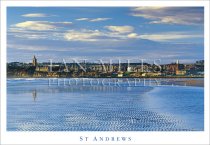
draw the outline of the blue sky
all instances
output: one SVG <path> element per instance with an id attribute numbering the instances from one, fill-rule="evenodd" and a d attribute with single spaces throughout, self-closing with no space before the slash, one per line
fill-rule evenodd
<path id="1" fill-rule="evenodd" d="M 172 62 L 178 59 L 184 63 L 193 62 L 196 60 L 203 59 L 204 51 L 204 11 L 203 7 L 9 7 L 7 10 L 7 61 L 11 62 L 15 61 L 30 62 L 33 56 L 36 55 L 39 62 L 48 61 L 51 59 L 60 63 L 64 58 L 67 62 L 73 59 L 86 59 L 90 61 L 101 59 L 105 61 L 110 59 L 115 60 L 119 59 L 123 60 L 130 59 L 137 62 L 139 58 L 148 60 L 161 59 L 162 63 Z"/>

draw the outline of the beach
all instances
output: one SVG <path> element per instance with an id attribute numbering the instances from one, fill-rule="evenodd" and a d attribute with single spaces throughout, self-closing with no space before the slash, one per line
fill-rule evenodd
<path id="1" fill-rule="evenodd" d="M 125 80 L 118 81 L 117 87 L 114 83 L 104 86 L 104 85 L 84 83 L 79 78 L 77 85 L 49 85 L 49 79 L 32 79 L 7 79 L 7 131 L 204 131 L 204 89 L 200 84 L 203 80 L 180 80 L 176 82 L 171 80 L 161 80 L 162 85 L 141 85 L 145 83 L 140 82 L 137 86 L 128 85 Z M 183 85 L 188 82 L 191 86 Z M 111 82 L 115 82 L 112 78 Z M 84 79 L 87 81 L 91 79 Z M 173 85 L 169 84 L 173 82 Z"/>

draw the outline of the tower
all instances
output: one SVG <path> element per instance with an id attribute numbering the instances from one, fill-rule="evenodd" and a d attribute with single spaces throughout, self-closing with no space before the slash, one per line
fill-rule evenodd
<path id="1" fill-rule="evenodd" d="M 33 66 L 37 67 L 37 60 L 35 56 L 35 54 L 32 61 Z"/>
<path id="2" fill-rule="evenodd" d="M 178 72 L 179 68 L 179 60 L 177 60 L 176 63 L 176 69 Z"/>
<path id="3" fill-rule="evenodd" d="M 179 60 L 178 61 L 177 59 L 176 64 L 179 65 Z"/>

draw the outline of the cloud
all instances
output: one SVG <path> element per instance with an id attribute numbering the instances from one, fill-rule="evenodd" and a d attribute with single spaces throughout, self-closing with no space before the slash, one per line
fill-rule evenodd
<path id="1" fill-rule="evenodd" d="M 151 20 L 150 23 L 151 24 L 173 24 L 192 25 L 199 25 L 204 23 L 204 9 L 201 7 L 139 7 L 135 8 L 132 8 L 131 11 L 131 15 L 137 17 L 143 17 L 143 18 Z"/>
<path id="2" fill-rule="evenodd" d="M 145 34 L 137 36 L 135 36 L 142 39 L 146 39 L 154 41 L 163 42 L 168 42 L 176 40 L 184 39 L 199 38 L 203 38 L 203 35 L 199 34 L 185 33 L 187 32 L 183 33 L 185 32 L 165 32 L 165 33 L 149 34 Z"/>
<path id="3" fill-rule="evenodd" d="M 26 21 L 24 22 L 18 23 L 9 28 L 8 36 L 9 35 L 18 38 L 36 40 L 41 39 L 50 40 L 54 40 L 77 41 L 84 41 L 88 42 L 105 41 L 124 41 L 132 39 L 145 39 L 158 42 L 188 42 L 190 41 L 194 38 L 203 38 L 203 34 L 199 34 L 191 32 L 171 32 L 143 34 L 138 34 L 138 33 L 134 31 L 134 27 L 126 25 L 124 26 L 107 26 L 103 27 L 106 29 L 98 30 L 90 30 L 86 29 L 74 30 L 65 31 L 67 30 L 61 28 L 69 28 L 69 25 L 71 25 L 74 23 L 68 21 L 60 22 L 38 21 Z M 158 9 L 158 10 L 163 8 L 155 8 Z M 189 41 L 184 41 L 188 39 Z M 144 9 L 146 8 L 142 8 L 140 9 Z M 199 41 L 202 39 L 198 39 Z"/>
<path id="4" fill-rule="evenodd" d="M 37 40 L 42 39 L 49 39 L 50 36 L 45 33 L 42 34 L 38 33 L 40 34 L 32 33 L 27 32 L 29 33 L 21 33 L 21 34 L 17 32 L 15 33 L 9 34 L 7 35 L 11 35 L 17 38 L 27 39 L 31 40 L 29 39 L 34 40 L 35 40 L 39 39 Z"/>
<path id="5" fill-rule="evenodd" d="M 56 24 L 69 25 L 74 24 L 71 22 L 63 21 L 65 22 L 48 22 L 51 24 Z"/>
<path id="6" fill-rule="evenodd" d="M 48 50 L 48 47 L 46 46 L 32 46 L 28 45 L 14 44 L 8 44 L 7 47 L 10 48 L 21 50 L 34 51 L 43 51 Z"/>
<path id="7" fill-rule="evenodd" d="M 112 18 L 79 18 L 75 20 L 79 21 L 83 21 L 96 22 L 109 20 Z"/>
<path id="8" fill-rule="evenodd" d="M 138 38 L 138 34 L 136 33 L 131 33 L 126 36 L 129 38 Z"/>
<path id="9" fill-rule="evenodd" d="M 49 15 L 42 13 L 28 13 L 30 14 L 25 14 L 20 16 L 33 18 L 36 17 L 47 17 L 56 16 L 54 15 Z"/>
<path id="10" fill-rule="evenodd" d="M 79 21 L 88 21 L 90 19 L 88 18 L 79 18 L 75 20 Z"/>
<path id="11" fill-rule="evenodd" d="M 81 30 L 71 30 L 65 33 L 64 36 L 65 40 L 70 41 L 87 41 L 91 42 L 102 41 L 109 41 L 109 42 L 113 41 L 117 41 L 126 40 L 128 37 L 126 33 L 125 34 L 121 32 L 121 33 L 118 32 L 117 34 L 116 32 L 93 30 L 83 29 Z"/>
<path id="12" fill-rule="evenodd" d="M 79 31 L 71 30 L 67 32 L 64 36 L 65 39 L 69 41 L 97 41 L 98 37 L 103 35 L 104 34 L 97 30 L 89 30 L 83 29 L 85 30 Z"/>
<path id="13" fill-rule="evenodd" d="M 26 21 L 24 22 L 18 23 L 14 25 L 15 27 L 22 28 L 29 30 L 43 31 L 56 30 L 58 27 L 58 25 L 69 25 L 73 23 L 71 22 L 56 22 L 40 21 Z"/>
<path id="14" fill-rule="evenodd" d="M 16 27 L 23 28 L 30 30 L 35 30 L 39 31 L 48 30 L 52 30 L 56 29 L 56 26 L 53 25 L 48 23 L 49 22 L 39 21 L 24 21 L 26 22 L 22 22 L 15 25 Z"/>
<path id="15" fill-rule="evenodd" d="M 50 40 L 54 40 L 77 41 L 91 42 L 102 41 L 124 41 L 132 39 L 145 39 L 158 42 L 170 42 L 175 43 L 182 42 L 186 43 L 192 41 L 192 39 L 196 39 L 197 37 L 197 41 L 201 42 L 203 37 L 203 34 L 195 32 L 177 32 L 151 33 L 139 34 L 135 32 L 134 33 L 134 28 L 131 26 L 105 26 L 106 29 L 98 30 L 91 30 L 85 29 L 75 30 L 71 30 L 67 31 L 63 29 L 59 29 L 61 28 L 72 24 L 72 22 L 58 22 L 38 21 L 24 21 L 26 22 L 19 23 L 10 28 L 9 27 L 8 36 L 12 36 L 17 38 L 26 39 L 37 40 L 41 39 Z M 49 31 L 51 30 L 57 30 L 55 31 Z"/>
<path id="16" fill-rule="evenodd" d="M 130 33 L 135 29 L 131 26 L 106 26 L 104 27 L 113 32 L 122 33 Z"/>
<path id="17" fill-rule="evenodd" d="M 136 11 L 145 10 L 149 10 L 147 9 L 152 10 L 159 10 L 164 8 L 166 7 L 156 6 L 153 7 L 149 6 L 140 6 L 142 7 L 137 7 L 132 9 Z"/>
<path id="18" fill-rule="evenodd" d="M 110 20 L 112 18 L 96 18 L 91 20 L 90 21 L 90 22 L 94 22 L 103 21 Z"/>

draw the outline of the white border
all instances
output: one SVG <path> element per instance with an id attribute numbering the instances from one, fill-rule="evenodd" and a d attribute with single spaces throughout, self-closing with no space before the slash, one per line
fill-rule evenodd
<path id="1" fill-rule="evenodd" d="M 115 1 L 102 1 L 98 2 L 94 1 L 44 1 L 19 1 L 15 2 L 9 1 L 1 1 L 1 66 L 1 139 L 1 144 L 9 145 L 10 144 L 22 144 L 20 145 L 28 144 L 26 145 L 35 144 L 49 144 L 53 145 L 58 144 L 58 145 L 65 144 L 163 144 L 177 144 L 204 145 L 209 145 L 209 39 L 209 1 L 144 1 L 123 1 L 119 2 Z M 44 6 L 48 7 L 53 6 L 57 7 L 62 6 L 66 7 L 67 6 L 114 6 L 118 7 L 123 6 L 188 6 L 205 6 L 205 54 L 205 116 L 205 131 L 195 132 L 7 132 L 6 129 L 6 15 L 6 8 L 9 6 L 38 6 L 36 7 Z M 90 142 L 92 141 L 84 142 L 80 142 L 79 139 L 80 136 L 94 137 L 95 136 L 112 137 L 110 136 L 119 137 L 123 136 L 128 137 L 132 137 L 132 142 Z"/>

